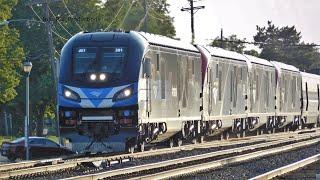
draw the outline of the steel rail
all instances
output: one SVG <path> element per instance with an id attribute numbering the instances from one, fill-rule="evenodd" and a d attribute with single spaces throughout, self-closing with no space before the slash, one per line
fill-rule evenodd
<path id="1" fill-rule="evenodd" d="M 231 138 L 228 140 L 206 142 L 199 144 L 193 144 L 185 145 L 178 147 L 168 148 L 164 148 L 143 152 L 139 152 L 128 154 L 124 154 L 135 158 L 145 157 L 146 152 L 150 156 L 155 155 L 159 155 L 164 154 L 173 153 L 185 150 L 191 150 L 197 148 L 207 148 L 227 146 L 242 144 L 252 142 L 265 141 L 269 141 L 288 138 L 290 136 L 295 136 L 301 133 L 307 132 L 311 130 L 298 130 L 300 131 L 289 132 L 285 132 L 273 134 L 265 134 L 256 136 L 252 136 L 241 138 Z M 101 161 L 111 159 L 115 159 L 123 157 L 124 155 L 118 155 L 116 156 L 102 157 L 88 158 L 90 157 L 81 158 L 77 158 L 66 160 L 61 159 L 63 158 L 58 158 L 45 160 L 27 161 L 20 162 L 14 163 L 9 163 L 0 165 L 0 172 L 13 170 L 16 169 L 28 168 L 33 167 L 37 165 L 45 163 L 52 162 L 52 166 L 58 162 L 61 163 L 67 163 L 76 161 L 80 163 L 82 162 L 95 161 Z M 320 132 L 320 127 L 313 130 Z"/>
<path id="2" fill-rule="evenodd" d="M 87 175 L 68 178 L 68 180 L 81 179 L 97 179 L 108 178 L 121 175 L 141 172 L 142 171 L 146 171 L 152 169 L 164 168 L 170 166 L 186 163 L 194 161 L 198 161 L 223 155 L 238 153 L 259 148 L 263 148 L 268 147 L 275 145 L 289 142 L 293 141 L 297 141 L 297 139 L 293 140 L 292 139 L 288 140 L 282 140 L 243 147 L 213 152 L 187 157 L 148 164 L 121 169 L 114 170 L 93 174 Z M 196 172 L 193 170 L 206 170 L 211 166 L 216 167 L 227 164 L 233 162 L 237 162 L 242 159 L 244 160 L 269 154 L 283 151 L 316 143 L 320 141 L 320 137 L 316 139 L 302 142 L 289 145 L 283 146 L 279 148 L 270 149 L 259 151 L 245 155 L 228 158 L 208 163 L 190 167 L 183 168 L 179 168 L 175 170 L 171 170 L 174 174 L 179 175 L 191 172 Z M 165 176 L 164 178 L 171 177 L 166 175 L 168 171 L 162 174 L 161 173 L 160 177 Z M 151 175 L 147 177 L 153 179 L 157 176 Z M 303 140 L 307 138 L 301 138 L 298 140 Z M 313 135 L 309 137 L 314 137 Z"/>
<path id="3" fill-rule="evenodd" d="M 260 180 L 271 179 L 275 177 L 280 176 L 285 174 L 296 170 L 300 168 L 308 165 L 318 161 L 320 160 L 320 154 L 318 154 L 313 156 L 302 160 L 285 166 L 279 168 L 265 173 L 257 176 L 250 179 L 248 180 Z"/>
<path id="4" fill-rule="evenodd" d="M 154 156 L 182 151 L 191 150 L 197 148 L 205 148 L 220 147 L 229 146 L 248 143 L 262 142 L 277 141 L 282 139 L 284 140 L 290 138 L 299 138 L 310 137 L 311 134 L 298 134 L 306 131 L 296 131 L 298 132 L 280 133 L 267 135 L 263 135 L 255 136 L 251 137 L 230 139 L 228 140 L 208 142 L 199 144 L 192 144 L 179 147 L 159 149 L 150 151 L 140 152 L 135 153 L 103 157 L 91 157 L 62 161 L 61 158 L 57 159 L 47 160 L 34 161 L 30 161 L 18 163 L 14 163 L 0 166 L 0 170 L 2 168 L 2 172 L 0 171 L 0 179 L 2 177 L 7 178 L 26 175 L 31 174 L 56 171 L 64 169 L 71 168 L 75 167 L 82 163 L 86 163 L 90 162 L 98 164 L 107 161 L 118 161 L 122 159 L 129 158 L 137 158 Z M 45 162 L 51 162 L 51 165 L 42 166 L 38 167 L 32 167 L 36 165 L 42 164 Z M 3 170 L 8 170 L 4 172 Z M 4 168 L 7 166 L 7 169 Z M 232 141 L 237 140 L 239 141 Z M 320 130 L 319 133 L 320 136 Z"/>
<path id="5" fill-rule="evenodd" d="M 32 167 L 37 164 L 41 164 L 46 163 L 56 164 L 61 161 L 62 161 L 62 158 L 54 158 L 52 159 L 39 160 L 33 161 L 28 161 L 13 163 L 4 164 L 0 165 L 0 174 L 2 171 L 6 171 L 14 169 L 23 168 L 27 168 Z"/>
<path id="6" fill-rule="evenodd" d="M 146 180 L 151 178 L 154 180 L 159 179 L 163 179 L 180 176 L 187 174 L 192 174 L 209 170 L 209 169 L 213 169 L 232 164 L 246 161 L 267 156 L 274 154 L 292 150 L 295 149 L 314 144 L 320 142 L 320 138 L 316 139 L 292 144 L 272 149 L 268 149 L 254 152 L 237 156 L 227 158 L 219 160 L 196 165 L 179 168 L 158 173 L 134 178 L 130 178 L 133 179 L 139 179 Z M 96 179 L 96 175 L 95 177 L 89 178 L 92 179 Z M 98 176 L 98 178 L 102 178 L 104 176 Z"/>
<path id="7" fill-rule="evenodd" d="M 25 169 L 19 169 L 11 171 L 0 172 L 0 179 L 3 178 L 7 178 L 19 176 L 23 176 L 25 175 L 38 173 L 49 172 L 60 170 L 68 168 L 72 168 L 77 166 L 82 163 L 92 162 L 92 163 L 96 162 L 100 163 L 103 161 L 112 161 L 120 159 L 129 158 L 138 158 L 158 155 L 177 152 L 180 151 L 186 150 L 190 150 L 194 149 L 190 147 L 186 148 L 182 146 L 183 147 L 177 147 L 173 150 L 168 152 L 168 150 L 163 149 L 151 151 L 151 154 L 147 152 L 141 152 L 129 154 L 106 157 L 84 158 L 76 160 L 72 160 L 59 164 L 56 163 L 51 165 L 36 167 L 29 167 L 35 164 L 39 164 L 39 161 L 34 161 L 22 162 L 22 164 L 17 163 L 10 164 L 10 168 L 14 168 L 16 164 L 20 166 L 24 165 Z M 241 141 L 231 143 L 226 141 L 218 146 L 222 146 L 226 145 L 227 146 L 240 144 L 244 143 L 248 143 L 250 142 L 247 140 L 239 140 Z M 215 143 L 210 146 L 210 144 L 206 144 L 205 148 L 206 147 L 216 147 L 218 144 Z M 263 140 L 259 139 L 258 138 L 257 142 Z M 251 142 L 256 142 L 254 141 L 249 141 Z M 204 148 L 203 146 L 199 148 Z M 197 145 L 201 145 L 203 144 L 199 144 Z"/>

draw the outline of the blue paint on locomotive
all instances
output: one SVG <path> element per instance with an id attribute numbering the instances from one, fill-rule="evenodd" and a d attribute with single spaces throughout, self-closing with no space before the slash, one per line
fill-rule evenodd
<path id="1" fill-rule="evenodd" d="M 107 108 L 127 106 L 136 105 L 137 103 L 137 92 L 138 84 L 136 83 L 120 86 L 116 87 L 102 88 L 90 88 L 74 87 L 66 85 L 59 83 L 59 91 L 58 89 L 59 97 L 59 106 L 74 108 Z M 133 87 L 132 94 L 131 96 L 125 99 L 118 100 L 114 101 L 113 99 L 117 93 L 129 87 Z M 78 101 L 74 100 L 64 97 L 63 92 L 65 88 L 71 90 L 79 96 L 79 100 Z"/>

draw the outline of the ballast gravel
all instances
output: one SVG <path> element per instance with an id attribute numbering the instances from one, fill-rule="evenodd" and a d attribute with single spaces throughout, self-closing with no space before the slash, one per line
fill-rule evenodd
<path id="1" fill-rule="evenodd" d="M 264 157 L 259 159 L 253 160 L 247 162 L 234 164 L 235 165 L 225 166 L 221 168 L 213 170 L 210 170 L 196 174 L 186 175 L 188 176 L 177 177 L 177 179 L 195 179 L 200 180 L 215 179 L 217 180 L 226 179 L 230 180 L 235 179 L 248 179 L 262 174 L 267 172 L 284 166 L 304 159 L 320 153 L 320 143 L 310 146 L 290 151 L 275 155 Z"/>

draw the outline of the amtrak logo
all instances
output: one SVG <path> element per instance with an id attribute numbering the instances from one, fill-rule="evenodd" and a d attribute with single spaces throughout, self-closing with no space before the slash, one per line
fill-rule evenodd
<path id="1" fill-rule="evenodd" d="M 100 96 L 102 92 L 97 91 L 94 91 L 90 92 L 90 94 L 96 97 L 99 97 Z"/>

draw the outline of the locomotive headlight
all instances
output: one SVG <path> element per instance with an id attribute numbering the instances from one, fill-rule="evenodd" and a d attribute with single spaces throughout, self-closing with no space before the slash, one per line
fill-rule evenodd
<path id="1" fill-rule="evenodd" d="M 99 77 L 101 81 L 104 81 L 106 79 L 106 75 L 104 74 L 100 74 Z"/>
<path id="2" fill-rule="evenodd" d="M 91 74 L 90 76 L 90 80 L 94 81 L 94 79 L 95 81 L 97 77 L 96 74 Z"/>
<path id="3" fill-rule="evenodd" d="M 65 88 L 64 88 L 63 92 L 63 96 L 68 99 L 76 101 L 78 101 L 79 103 L 80 99 L 79 95 L 75 92 L 69 89 Z"/>
<path id="4" fill-rule="evenodd" d="M 124 92 L 124 96 L 127 97 L 131 95 L 131 89 L 125 89 Z"/>
<path id="5" fill-rule="evenodd" d="M 67 90 L 66 89 L 64 93 L 65 97 L 69 98 L 72 94 L 71 91 Z"/>
<path id="6" fill-rule="evenodd" d="M 114 95 L 113 100 L 114 101 L 116 101 L 126 99 L 131 97 L 133 91 L 133 87 L 131 86 L 128 87 L 123 89 L 119 91 Z"/>

